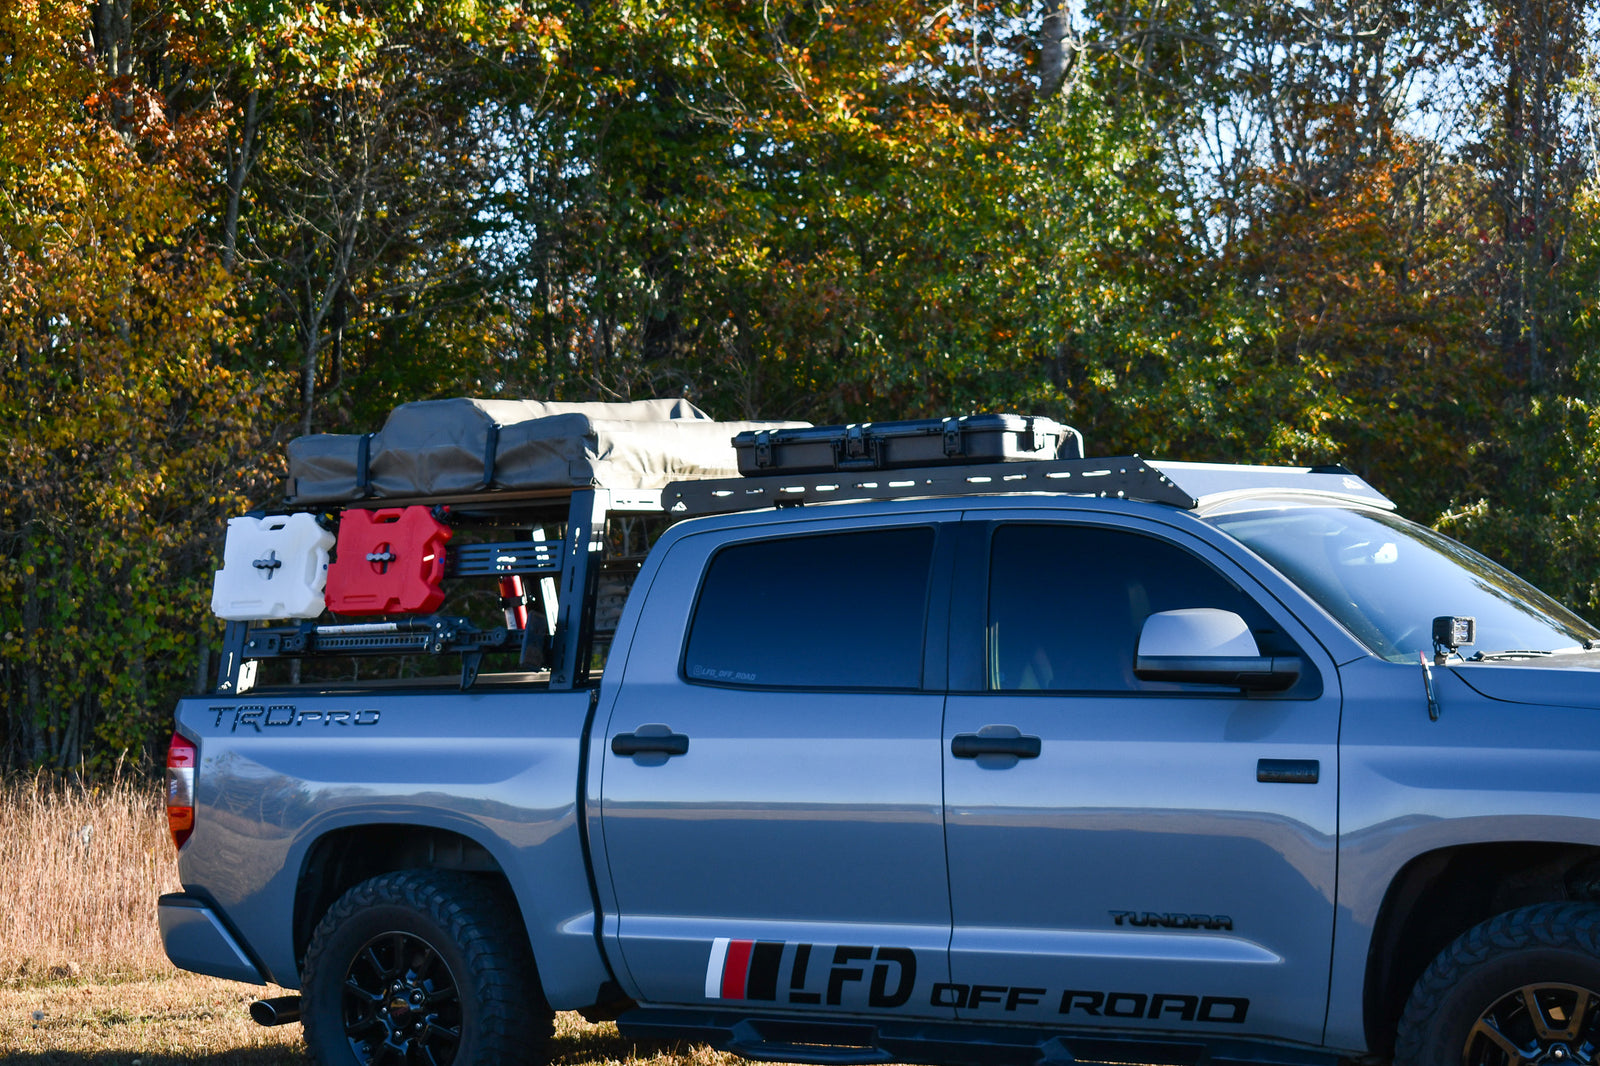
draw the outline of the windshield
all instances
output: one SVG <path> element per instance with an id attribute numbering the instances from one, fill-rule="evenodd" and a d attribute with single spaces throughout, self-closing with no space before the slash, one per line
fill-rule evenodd
<path id="1" fill-rule="evenodd" d="M 1208 520 L 1253 550 L 1306 592 L 1375 653 L 1389 660 L 1415 662 L 1419 652 L 1432 652 L 1432 619 L 1441 616 L 1467 616 L 1476 618 L 1476 644 L 1461 653 L 1519 651 L 1551 652 L 1579 647 L 1600 638 L 1600 631 L 1519 577 L 1455 541 L 1390 513 L 1345 508 L 1289 506 L 1212 515 Z"/>

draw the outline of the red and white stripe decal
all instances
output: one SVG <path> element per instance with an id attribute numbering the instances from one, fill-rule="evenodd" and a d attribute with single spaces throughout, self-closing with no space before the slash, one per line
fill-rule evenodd
<path id="1" fill-rule="evenodd" d="M 728 938 L 716 938 L 713 942 L 706 973 L 705 994 L 708 999 L 744 999 L 750 961 L 754 944 L 754 940 L 735 940 Z"/>

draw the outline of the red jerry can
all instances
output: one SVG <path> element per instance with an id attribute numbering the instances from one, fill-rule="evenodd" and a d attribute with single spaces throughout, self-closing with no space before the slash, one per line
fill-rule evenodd
<path id="1" fill-rule="evenodd" d="M 437 609 L 445 598 L 441 584 L 445 568 L 445 545 L 453 533 L 424 506 L 372 510 L 352 509 L 343 511 L 337 536 L 337 553 L 327 572 L 326 601 L 328 610 L 342 614 L 428 613 Z"/>

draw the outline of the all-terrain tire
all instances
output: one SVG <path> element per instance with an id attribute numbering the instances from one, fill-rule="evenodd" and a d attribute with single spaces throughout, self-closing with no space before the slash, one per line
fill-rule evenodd
<path id="1" fill-rule="evenodd" d="M 320 1066 L 380 1066 L 384 1063 L 435 1063 L 439 1066 L 497 1066 L 501 1064 L 539 1064 L 547 1061 L 554 1016 L 544 999 L 514 900 L 500 883 L 488 878 L 447 871 L 411 870 L 378 876 L 353 887 L 330 908 L 312 935 L 302 976 L 302 1016 L 307 1047 Z"/>
<path id="2" fill-rule="evenodd" d="M 1600 905 L 1570 902 L 1536 905 L 1504 913 L 1466 931 L 1437 956 L 1418 981 L 1402 1014 L 1396 1038 L 1395 1066 L 1518 1066 L 1539 1061 L 1558 1066 L 1584 1066 L 1600 1039 Z"/>

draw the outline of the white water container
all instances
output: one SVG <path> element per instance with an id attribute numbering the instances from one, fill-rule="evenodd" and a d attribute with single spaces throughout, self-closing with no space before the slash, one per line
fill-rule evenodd
<path id="1" fill-rule="evenodd" d="M 286 618 L 315 618 L 325 610 L 324 594 L 330 550 L 335 544 L 335 535 L 321 527 L 310 513 L 229 519 L 225 543 L 223 569 L 215 573 L 211 610 L 218 616 L 228 621 L 250 621 Z"/>

